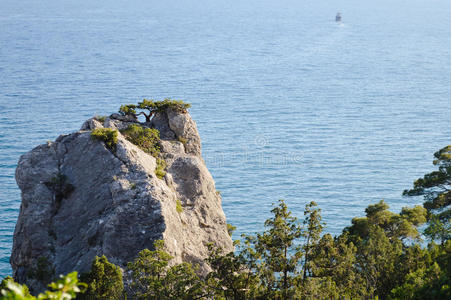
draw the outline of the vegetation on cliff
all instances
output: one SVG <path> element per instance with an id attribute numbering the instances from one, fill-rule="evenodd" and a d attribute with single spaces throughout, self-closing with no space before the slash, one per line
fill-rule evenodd
<path id="1" fill-rule="evenodd" d="M 351 223 L 338 237 L 323 233 L 325 226 L 321 217 L 321 211 L 314 201 L 306 205 L 302 222 L 292 215 L 284 201 L 280 199 L 272 210 L 272 217 L 264 222 L 264 232 L 242 236 L 241 242 L 236 242 L 238 252 L 225 253 L 213 244 L 208 245 L 209 253 L 207 261 L 212 271 L 205 277 L 199 277 L 196 272 L 196 264 L 171 264 L 172 256 L 164 250 L 163 241 L 157 241 L 153 250 L 144 249 L 124 270 L 131 278 L 130 290 L 126 293 L 133 299 L 356 299 L 451 299 L 451 251 L 449 201 L 450 186 L 451 145 L 437 152 L 434 163 L 439 166 L 439 170 L 426 175 L 414 183 L 414 188 L 403 193 L 408 196 L 425 195 L 424 206 L 405 207 L 398 213 L 391 212 L 384 200 L 367 207 L 365 216 L 352 219 Z M 87 284 L 87 292 L 80 295 L 79 299 L 122 299 L 125 295 L 121 270 L 104 257 L 95 259 L 90 273 L 81 277 Z M 70 299 L 85 288 L 78 283 L 75 272 L 49 286 L 56 291 L 44 294 L 37 299 Z M 2 299 L 35 299 L 28 295 L 26 288 L 13 282 L 11 278 L 6 278 L 2 283 Z M 64 298 L 45 298 L 47 294 L 57 293 L 64 288 L 68 295 Z M 425 247 L 419 227 L 427 222 L 428 226 L 423 233 L 430 243 Z"/>
<path id="2" fill-rule="evenodd" d="M 143 99 L 143 101 L 136 104 L 132 104 L 122 105 L 118 112 L 124 116 L 132 116 L 136 118 L 140 115 L 144 115 L 146 122 L 150 122 L 153 115 L 157 112 L 161 112 L 170 109 L 180 112 L 186 112 L 189 107 L 190 109 L 190 104 L 186 103 L 180 100 L 165 99 L 161 101 L 157 101 L 153 100 Z"/>
<path id="3" fill-rule="evenodd" d="M 139 148 L 157 158 L 160 153 L 159 140 L 160 140 L 159 131 L 156 129 L 150 128 L 146 128 L 136 124 L 132 124 L 127 128 L 121 131 L 121 132 L 126 138 L 128 140 L 139 147 Z"/>
<path id="4" fill-rule="evenodd" d="M 94 139 L 104 142 L 106 147 L 111 150 L 113 151 L 116 149 L 116 145 L 118 141 L 118 131 L 110 128 L 96 128 L 98 129 L 94 129 L 91 133 L 91 137 Z"/>

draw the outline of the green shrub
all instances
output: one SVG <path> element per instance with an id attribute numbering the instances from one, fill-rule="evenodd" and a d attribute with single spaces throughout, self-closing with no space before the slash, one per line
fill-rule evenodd
<path id="1" fill-rule="evenodd" d="M 183 212 L 183 209 L 181 201 L 178 199 L 176 201 L 176 210 L 179 214 Z"/>
<path id="2" fill-rule="evenodd" d="M 91 137 L 96 140 L 103 141 L 108 149 L 112 150 L 116 150 L 115 149 L 118 139 L 118 131 L 110 128 L 96 128 L 98 129 L 94 129 L 91 133 Z"/>
<path id="3" fill-rule="evenodd" d="M 159 140 L 160 142 L 159 131 L 156 129 L 152 129 L 143 127 L 136 124 L 132 124 L 127 128 L 121 131 L 121 132 L 126 138 L 128 140 L 134 144 L 147 153 L 151 154 L 152 156 L 156 157 L 160 154 Z"/>
<path id="4" fill-rule="evenodd" d="M 157 165 L 155 171 L 156 176 L 160 179 L 163 179 L 166 174 L 165 167 L 166 169 L 166 162 L 163 160 L 165 159 L 157 158 L 156 163 L 157 161 Z"/>
<path id="5" fill-rule="evenodd" d="M 106 119 L 106 116 L 96 116 L 93 118 L 102 123 L 104 123 Z"/>
<path id="6" fill-rule="evenodd" d="M 78 296 L 77 299 L 86 300 L 102 299 L 109 300 L 124 299 L 124 288 L 121 269 L 117 266 L 109 262 L 104 255 L 101 257 L 96 257 L 93 262 L 90 272 L 82 275 L 80 279 L 88 285 L 85 293 Z"/>
<path id="7" fill-rule="evenodd" d="M 183 112 L 183 113 L 187 111 L 187 109 L 191 107 L 191 105 L 187 103 L 185 103 L 181 100 L 174 100 L 166 98 L 162 101 L 158 101 L 154 102 L 155 106 L 155 110 L 160 111 L 164 111 L 168 109 L 171 109 L 179 112 Z"/>

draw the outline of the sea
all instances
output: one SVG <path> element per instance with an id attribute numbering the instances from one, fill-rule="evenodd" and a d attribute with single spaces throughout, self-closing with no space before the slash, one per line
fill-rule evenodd
<path id="1" fill-rule="evenodd" d="M 63 0 L 0 0 L 0 278 L 12 274 L 9 262 L 14 230 L 20 207 L 21 195 L 14 178 L 16 166 L 20 156 L 38 145 L 79 129 L 83 121 L 95 115 L 108 115 L 117 111 L 121 104 L 135 103 L 144 99 L 181 99 L 192 104 L 190 112 L 197 124 L 202 140 L 204 158 L 222 196 L 222 204 L 228 222 L 237 227 L 234 237 L 264 230 L 264 221 L 271 216 L 272 204 L 284 198 L 293 215 L 302 220 L 304 206 L 314 200 L 321 209 L 327 232 L 338 234 L 356 217 L 364 216 L 366 206 L 384 199 L 395 213 L 403 207 L 421 204 L 423 199 L 402 197 L 402 191 L 411 187 L 415 179 L 433 170 L 433 153 L 451 142 L 451 1 L 447 0 L 190 0 Z M 336 12 L 342 12 L 342 22 L 335 22 Z"/>

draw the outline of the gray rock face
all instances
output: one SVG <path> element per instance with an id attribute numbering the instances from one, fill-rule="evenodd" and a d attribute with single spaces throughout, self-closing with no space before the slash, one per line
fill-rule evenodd
<path id="1" fill-rule="evenodd" d="M 15 279 L 30 286 L 33 292 L 43 290 L 45 278 L 74 271 L 87 272 L 95 256 L 104 254 L 112 262 L 122 267 L 135 258 L 138 252 L 145 248 L 152 249 L 154 240 L 163 239 L 168 252 L 175 257 L 177 263 L 184 261 L 200 263 L 202 272 L 207 272 L 208 268 L 203 261 L 207 254 L 206 243 L 213 242 L 227 251 L 233 251 L 232 241 L 227 232 L 226 220 L 222 209 L 220 196 L 216 191 L 214 182 L 201 156 L 201 145 L 196 125 L 188 113 L 169 111 L 156 114 L 148 126 L 159 129 L 161 137 L 161 151 L 167 164 L 166 175 L 162 180 L 155 175 L 156 159 L 128 141 L 119 132 L 116 150 L 111 152 L 102 142 L 91 138 L 91 130 L 104 127 L 122 129 L 137 121 L 113 115 L 102 124 L 94 118 L 86 121 L 79 132 L 61 136 L 54 142 L 39 146 L 21 157 L 16 172 L 16 180 L 22 192 L 22 203 L 15 231 L 11 262 Z M 183 212 L 176 212 L 177 201 L 181 201 Z"/>

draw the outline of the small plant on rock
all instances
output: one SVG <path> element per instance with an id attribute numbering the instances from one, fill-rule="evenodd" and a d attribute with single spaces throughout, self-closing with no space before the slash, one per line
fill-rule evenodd
<path id="1" fill-rule="evenodd" d="M 94 129 L 91 133 L 91 137 L 94 139 L 104 142 L 107 148 L 113 151 L 115 150 L 117 142 L 118 142 L 118 131 L 110 128 L 96 128 L 98 129 Z"/>
<path id="2" fill-rule="evenodd" d="M 159 136 L 159 132 L 157 129 L 145 128 L 136 124 L 132 124 L 127 128 L 121 131 L 121 132 L 126 138 L 128 140 L 139 147 L 139 148 L 155 157 L 159 155 L 160 151 L 159 144 L 160 137 Z"/>
<path id="3" fill-rule="evenodd" d="M 157 166 L 155 172 L 156 176 L 160 179 L 163 179 L 166 174 L 165 167 L 166 169 L 166 162 L 163 160 L 165 159 L 157 158 Z"/>

